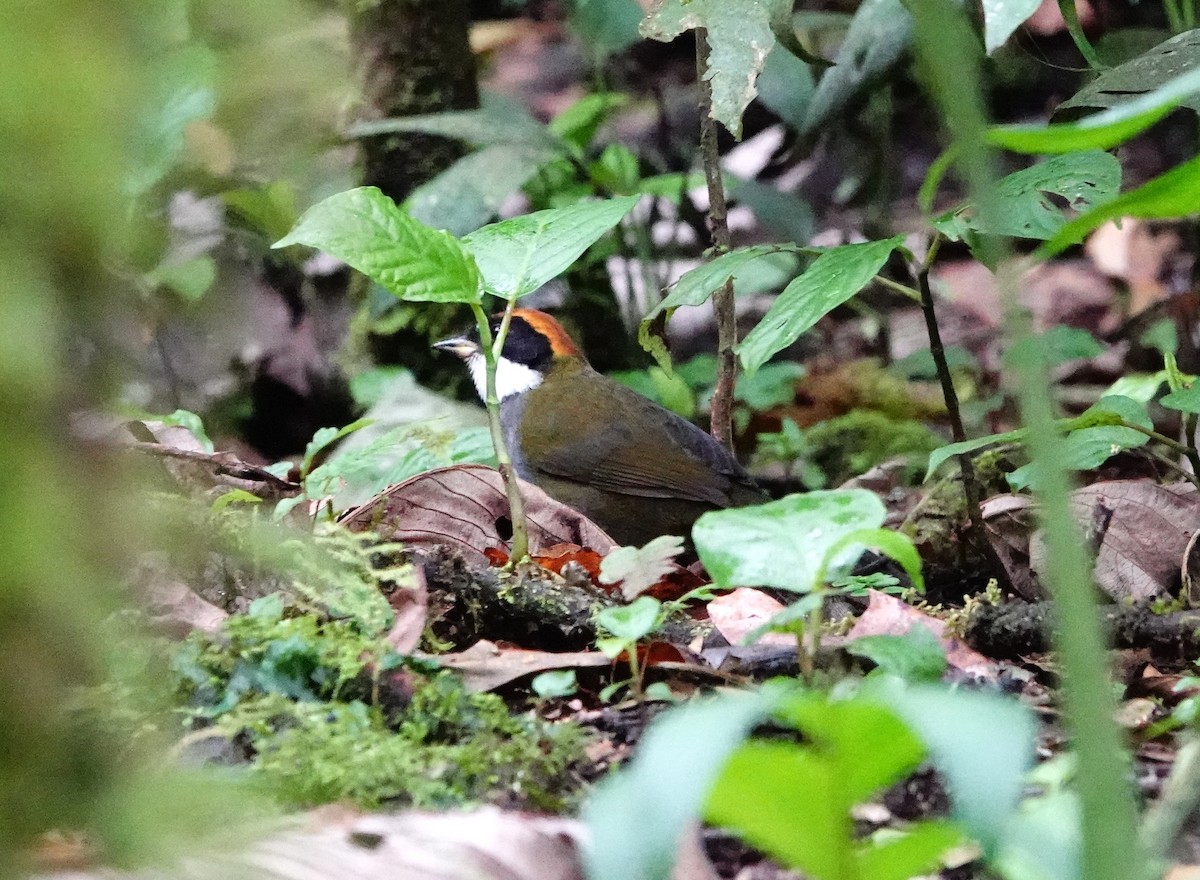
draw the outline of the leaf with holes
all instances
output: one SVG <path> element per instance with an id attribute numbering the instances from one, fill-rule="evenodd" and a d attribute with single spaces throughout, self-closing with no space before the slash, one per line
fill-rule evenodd
<path id="1" fill-rule="evenodd" d="M 376 187 L 361 187 L 332 196 L 309 209 L 289 234 L 274 244 L 275 249 L 297 244 L 313 247 L 329 253 L 370 277 L 396 296 L 407 301 L 478 303 L 482 297 L 482 280 L 473 258 L 452 235 L 427 227 L 405 213 L 387 196 Z"/>
<path id="2" fill-rule="evenodd" d="M 1157 122 L 1186 100 L 1194 104 L 1200 91 L 1200 70 L 1191 70 L 1177 76 L 1149 92 L 1140 86 L 1135 92 L 1110 96 L 1114 99 L 1104 112 L 1093 114 L 1075 122 L 1049 125 L 1013 125 L 993 126 L 988 131 L 986 140 L 993 145 L 1018 152 L 1037 154 L 1069 152 L 1090 149 L 1108 149 L 1122 143 Z M 1084 98 L 1087 102 L 1101 99 Z"/>
<path id="3" fill-rule="evenodd" d="M 777 42 L 772 30 L 773 3 L 762 0 L 657 0 L 641 26 L 642 36 L 668 43 L 687 30 L 706 28 L 710 48 L 708 77 L 712 87 L 712 104 L 710 115 L 725 126 L 737 139 L 741 137 L 742 113 L 757 94 L 755 83 L 769 53 Z"/>
<path id="4" fill-rule="evenodd" d="M 933 220 L 935 227 L 952 240 L 969 240 L 973 232 L 1043 240 L 1050 239 L 1069 222 L 1060 203 L 1080 213 L 1112 201 L 1120 190 L 1121 168 L 1116 157 L 1099 150 L 1056 156 L 1005 177 L 997 184 L 995 209 L 988 223 L 969 207 L 962 207 Z"/>
<path id="5" fill-rule="evenodd" d="M 1067 224 L 1051 239 L 1039 248 L 1036 253 L 1039 258 L 1047 258 L 1082 240 L 1086 235 L 1108 221 L 1125 217 L 1148 219 L 1174 219 L 1192 216 L 1200 213 L 1200 156 L 1176 167 L 1143 185 L 1086 213 Z"/>
<path id="6" fill-rule="evenodd" d="M 1122 106 L 1169 84 L 1177 85 L 1180 78 L 1188 74 L 1200 74 L 1200 30 L 1190 30 L 1172 37 L 1146 52 L 1117 67 L 1103 71 L 1072 97 L 1058 106 L 1055 113 L 1081 108 L 1112 108 Z M 1181 95 L 1179 103 L 1200 112 L 1200 89 L 1193 87 L 1190 94 Z"/>
<path id="7" fill-rule="evenodd" d="M 684 549 L 684 539 L 676 536 L 662 536 L 652 540 L 642 548 L 632 547 L 618 547 L 609 552 L 602 561 L 599 576 L 600 582 L 604 584 L 621 583 L 622 597 L 628 602 L 656 584 L 661 578 L 676 568 L 674 560 Z"/>

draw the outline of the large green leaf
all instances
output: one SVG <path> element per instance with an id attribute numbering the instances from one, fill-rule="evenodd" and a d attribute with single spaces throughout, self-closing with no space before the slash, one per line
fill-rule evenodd
<path id="1" fill-rule="evenodd" d="M 798 130 L 803 126 L 815 88 L 812 72 L 807 64 L 790 52 L 772 51 L 767 57 L 757 82 L 758 100 L 790 126 Z M 794 240 L 806 242 L 807 238 Z"/>
<path id="2" fill-rule="evenodd" d="M 868 284 L 894 251 L 903 245 L 903 235 L 886 240 L 841 246 L 822 253 L 804 273 L 790 283 L 778 297 L 764 318 L 735 349 L 744 367 L 751 372 L 763 364 L 773 355 L 789 345 L 831 310 L 850 299 Z"/>
<path id="3" fill-rule="evenodd" d="M 1118 420 L 1150 430 L 1153 426 L 1144 403 L 1124 396 L 1109 395 L 1102 398 L 1080 417 L 1066 422 L 1071 429 L 1063 444 L 1064 466 L 1076 470 L 1089 470 L 1098 466 L 1119 452 L 1144 446 L 1150 440 L 1146 433 L 1113 422 Z M 1014 489 L 1037 488 L 1037 470 L 1034 462 L 1023 466 L 1007 475 L 1006 479 Z"/>
<path id="4" fill-rule="evenodd" d="M 671 370 L 670 357 L 660 339 L 651 335 L 651 327 L 660 314 L 665 313 L 668 318 L 680 306 L 700 306 L 728 280 L 733 279 L 736 293 L 746 293 L 739 282 L 762 266 L 771 262 L 780 283 L 791 274 L 795 256 L 800 250 L 797 246 L 784 244 L 753 245 L 730 251 L 685 273 L 674 284 L 667 295 L 648 312 L 639 326 L 638 339 L 643 348 L 651 353 L 664 369 Z"/>
<path id="5" fill-rule="evenodd" d="M 778 719 L 804 734 L 804 743 L 756 740 L 745 744 L 735 752 L 712 790 L 705 812 L 707 820 L 729 828 L 769 854 L 819 880 L 841 880 L 852 877 L 908 877 L 912 874 L 885 873 L 872 844 L 860 844 L 855 838 L 850 808 L 915 768 L 925 754 L 921 744 L 889 708 L 864 700 L 833 702 L 805 693 L 785 702 Z M 954 832 L 925 838 L 905 859 L 905 868 L 929 869 L 945 850 L 962 839 Z M 854 869 L 855 863 L 866 857 L 872 866 L 865 875 Z"/>
<path id="6" fill-rule="evenodd" d="M 463 243 L 473 254 L 483 276 L 485 287 L 490 292 L 508 299 L 516 299 L 533 291 L 565 270 L 590 246 L 628 214 L 638 200 L 636 196 L 586 202 L 564 208 L 545 210 L 488 225 L 465 237 Z"/>
<path id="7" fill-rule="evenodd" d="M 1036 724 L 1029 711 L 1014 699 L 990 694 L 959 690 L 951 691 L 937 685 L 913 685 L 878 694 L 890 705 L 925 744 L 938 771 L 946 781 L 951 795 L 953 814 L 989 853 L 994 853 L 1006 823 L 1014 813 L 1024 785 L 1024 775 L 1032 763 Z"/>
<path id="8" fill-rule="evenodd" d="M 983 0 L 982 5 L 984 22 L 985 48 L 989 55 L 1006 43 L 1011 34 L 1033 14 L 1040 7 L 1040 0 Z"/>
<path id="9" fill-rule="evenodd" d="M 274 244 L 276 248 L 299 244 L 317 248 L 331 254 L 367 275 L 402 300 L 412 301 L 479 303 L 482 296 L 482 280 L 473 258 L 452 235 L 430 228 L 413 219 L 376 187 L 361 187 L 335 195 L 310 208 L 288 235 Z"/>
<path id="10" fill-rule="evenodd" d="M 987 139 L 993 145 L 1024 153 L 1060 153 L 1092 149 L 1108 149 L 1125 141 L 1161 119 L 1177 107 L 1183 101 L 1200 93 L 1200 70 L 1190 70 L 1149 91 L 1140 88 L 1123 100 L 1114 95 L 1109 109 L 1074 122 L 1049 125 L 1016 125 L 994 126 L 988 130 Z"/>
<path id="11" fill-rule="evenodd" d="M 216 108 L 217 59 L 210 50 L 198 43 L 188 43 L 159 62 L 148 112 L 139 115 L 133 138 L 133 145 L 136 161 L 132 163 L 125 189 L 132 195 L 140 195 L 163 178 L 177 161 L 185 145 L 185 128 L 189 123 L 209 117 Z"/>
<path id="12" fill-rule="evenodd" d="M 934 226 L 954 241 L 969 236 L 970 231 L 1041 240 L 1052 238 L 1068 221 L 1060 204 L 1064 200 L 1069 208 L 1079 213 L 1114 200 L 1119 191 L 1122 170 L 1117 159 L 1105 151 L 1093 150 L 1053 157 L 1005 177 L 997 184 L 990 224 L 973 214 L 969 208 L 960 208 L 934 220 Z"/>
<path id="13" fill-rule="evenodd" d="M 1080 241 L 1090 232 L 1111 220 L 1127 217 L 1150 219 L 1174 219 L 1192 216 L 1200 212 L 1200 157 L 1196 157 L 1153 179 L 1144 185 L 1084 214 L 1067 224 L 1050 240 L 1037 250 L 1037 254 L 1045 259 Z"/>
<path id="14" fill-rule="evenodd" d="M 912 19 L 900 0 L 864 0 L 853 17 L 845 38 L 834 59 L 834 65 L 823 74 L 814 93 L 801 132 L 809 135 L 822 127 L 864 89 L 900 60 L 912 41 Z"/>
<path id="15" fill-rule="evenodd" d="M 755 81 L 776 41 L 771 25 L 774 4 L 768 0 L 655 0 L 650 12 L 641 25 L 642 36 L 668 43 L 688 29 L 706 28 L 710 48 L 708 77 L 712 88 L 711 116 L 722 124 L 736 137 L 740 138 L 743 112 L 756 95 Z"/>
<path id="16" fill-rule="evenodd" d="M 519 145 L 537 149 L 562 150 L 564 145 L 547 126 L 537 121 L 517 102 L 494 95 L 484 95 L 479 109 L 409 116 L 359 122 L 349 127 L 348 136 L 358 138 L 397 133 L 416 132 L 443 136 L 464 141 L 474 146 L 501 144 Z"/>
<path id="17" fill-rule="evenodd" d="M 572 0 L 569 21 L 572 29 L 580 38 L 580 42 L 585 49 L 602 59 L 625 49 L 640 40 L 639 25 L 643 16 L 642 9 L 635 0 Z"/>
<path id="18" fill-rule="evenodd" d="M 876 529 L 882 525 L 886 512 L 878 496 L 864 490 L 840 490 L 791 495 L 762 505 L 709 512 L 702 515 L 694 525 L 692 535 L 698 554 L 716 585 L 723 587 L 746 586 L 769 586 L 805 593 L 815 588 L 829 551 L 844 536 L 863 529 Z M 826 573 L 830 576 L 856 559 L 864 549 L 858 545 L 839 557 Z"/>
<path id="19" fill-rule="evenodd" d="M 591 839 L 583 855 L 590 880 L 666 880 L 674 860 L 680 835 L 699 815 L 712 784 L 728 758 L 755 725 L 761 722 L 789 689 L 765 687 L 754 693 L 727 693 L 716 699 L 696 702 L 669 712 L 649 726 L 631 763 L 598 785 L 584 807 L 582 815 Z"/>
<path id="20" fill-rule="evenodd" d="M 447 169 L 417 188 L 406 201 L 405 206 L 413 217 L 426 224 L 461 236 L 473 231 L 494 218 L 505 200 L 535 176 L 540 169 L 559 154 L 555 151 L 519 144 L 498 143 L 489 145 L 458 160 Z"/>
<path id="21" fill-rule="evenodd" d="M 1055 113 L 1077 108 L 1111 108 L 1125 105 L 1177 81 L 1188 73 L 1200 73 L 1200 30 L 1191 30 L 1172 37 L 1146 52 L 1114 68 L 1102 72 L 1072 97 L 1058 106 Z M 1182 93 L 1179 103 L 1200 111 L 1200 97 L 1193 89 L 1192 94 Z"/>

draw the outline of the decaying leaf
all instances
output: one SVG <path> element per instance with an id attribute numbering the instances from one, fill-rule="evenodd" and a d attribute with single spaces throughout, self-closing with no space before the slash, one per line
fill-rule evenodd
<path id="1" fill-rule="evenodd" d="M 387 539 L 420 549 L 440 545 L 452 546 L 471 562 L 488 565 L 488 551 L 506 547 L 511 531 L 508 502 L 498 472 L 482 465 L 461 465 L 429 471 L 393 486 L 370 501 L 345 513 L 340 521 L 353 531 L 373 530 Z M 528 522 L 531 554 L 540 554 L 558 544 L 570 543 L 604 554 L 616 546 L 615 542 L 595 524 L 577 512 L 556 501 L 535 486 L 521 482 Z"/>
<path id="2" fill-rule="evenodd" d="M 740 645 L 749 634 L 759 629 L 770 620 L 784 610 L 784 605 L 763 591 L 746 588 L 738 588 L 709 602 L 707 608 L 710 620 L 719 633 L 732 645 Z M 773 645 L 785 648 L 796 647 L 796 637 L 783 633 L 767 632 L 756 640 L 757 645 Z"/>
<path id="3" fill-rule="evenodd" d="M 522 677 L 553 669 L 608 667 L 612 661 L 597 651 L 558 653 L 501 647 L 491 641 L 481 640 L 464 651 L 430 657 L 441 666 L 455 670 L 461 675 L 467 688 L 476 691 L 489 691 Z"/>
<path id="4" fill-rule="evenodd" d="M 1178 585 L 1181 564 L 1191 537 L 1200 527 L 1200 493 L 1189 483 L 1159 485 L 1148 480 L 1117 480 L 1097 483 L 1077 490 L 1071 495 L 1071 505 L 1077 521 L 1097 547 L 1094 580 L 1103 591 L 1115 599 L 1147 600 L 1170 595 Z M 1046 550 L 1040 535 L 1034 534 L 1030 544 L 1030 564 L 1035 574 L 1044 567 Z"/>
<path id="5" fill-rule="evenodd" d="M 684 549 L 683 538 L 675 536 L 662 536 L 652 540 L 642 548 L 632 547 L 618 547 L 610 551 L 603 559 L 600 569 L 600 581 L 604 584 L 620 584 L 622 597 L 628 601 L 647 591 L 677 567 L 673 561 Z"/>
<path id="6" fill-rule="evenodd" d="M 933 617 L 906 603 L 900 599 L 875 590 L 871 590 L 867 609 L 861 616 L 845 638 L 847 642 L 866 636 L 885 635 L 904 635 L 915 626 L 923 626 L 936 636 L 945 651 L 948 666 L 961 672 L 980 678 L 995 680 L 997 672 L 995 663 L 969 647 L 958 637 L 946 634 L 946 622 Z"/>

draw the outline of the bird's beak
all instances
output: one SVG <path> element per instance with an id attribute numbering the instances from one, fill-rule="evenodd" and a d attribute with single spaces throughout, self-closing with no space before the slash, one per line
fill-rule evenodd
<path id="1" fill-rule="evenodd" d="M 448 351 L 461 359 L 465 360 L 480 352 L 479 344 L 463 336 L 458 336 L 437 342 L 432 346 L 436 349 Z"/>

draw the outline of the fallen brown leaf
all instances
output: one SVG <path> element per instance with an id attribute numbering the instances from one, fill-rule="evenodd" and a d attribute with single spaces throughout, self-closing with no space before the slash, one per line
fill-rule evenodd
<path id="1" fill-rule="evenodd" d="M 597 651 L 558 653 L 501 647 L 490 641 L 482 640 L 461 652 L 427 656 L 444 667 L 453 669 L 460 673 L 467 688 L 476 691 L 489 691 L 526 676 L 549 670 L 573 668 L 600 668 L 610 666 L 612 661 Z"/>
<path id="2" fill-rule="evenodd" d="M 339 521 L 354 531 L 373 530 L 387 539 L 418 548 L 445 545 L 460 551 L 469 562 L 490 564 L 489 554 L 501 549 L 507 558 L 507 539 L 501 536 L 502 528 L 508 534 L 509 507 L 502 482 L 495 469 L 479 465 L 462 465 L 430 471 L 389 488 L 366 503 L 343 514 Z M 526 508 L 531 554 L 543 554 L 555 545 L 570 543 L 604 554 L 617 545 L 612 539 L 586 517 L 553 499 L 532 484 L 520 484 Z"/>
<path id="3" fill-rule="evenodd" d="M 875 590 L 870 590 L 868 607 L 844 638 L 846 643 L 862 637 L 877 635 L 904 635 L 915 626 L 923 626 L 935 636 L 944 649 L 948 667 L 982 679 L 995 680 L 997 673 L 996 664 L 955 637 L 946 634 L 946 623 L 923 612 L 897 598 Z"/>
<path id="4" fill-rule="evenodd" d="M 709 602 L 707 608 L 710 621 L 720 634 L 732 645 L 740 645 L 747 636 L 783 610 L 785 605 L 762 591 L 748 588 L 738 588 Z M 783 633 L 765 633 L 755 643 L 759 645 L 775 645 L 781 647 L 796 647 L 796 638 Z"/>

